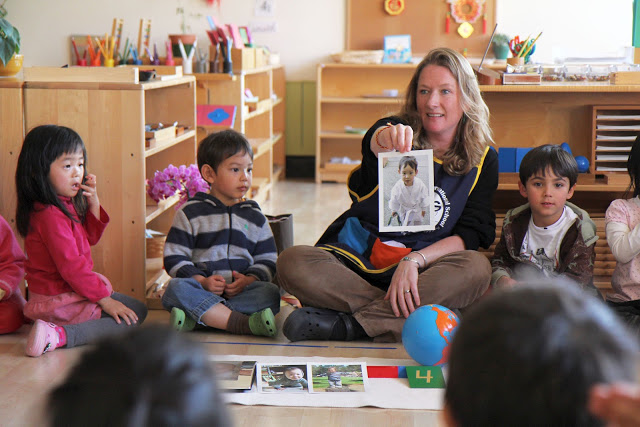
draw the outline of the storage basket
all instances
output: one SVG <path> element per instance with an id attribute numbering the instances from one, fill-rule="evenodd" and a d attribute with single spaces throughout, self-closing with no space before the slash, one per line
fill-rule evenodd
<path id="1" fill-rule="evenodd" d="M 161 235 L 163 236 L 158 236 L 150 238 L 146 238 L 146 258 L 163 258 L 164 245 L 166 240 L 167 235 Z"/>
<path id="2" fill-rule="evenodd" d="M 341 53 L 331 55 L 333 60 L 338 63 L 365 64 L 377 64 L 381 63 L 384 55 L 384 50 L 353 50 L 351 51 L 345 51 Z"/>

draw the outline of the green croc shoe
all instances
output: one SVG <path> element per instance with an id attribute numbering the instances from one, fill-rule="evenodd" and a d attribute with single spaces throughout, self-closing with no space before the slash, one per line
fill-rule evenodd
<path id="1" fill-rule="evenodd" d="M 275 320 L 272 310 L 269 307 L 263 310 L 250 315 L 249 320 L 249 326 L 253 334 L 263 336 L 272 337 L 276 335 L 277 331 Z"/>
<path id="2" fill-rule="evenodd" d="M 196 322 L 188 316 L 186 315 L 184 311 L 176 307 L 171 309 L 170 320 L 170 324 L 172 328 L 178 331 L 190 331 L 194 329 Z"/>

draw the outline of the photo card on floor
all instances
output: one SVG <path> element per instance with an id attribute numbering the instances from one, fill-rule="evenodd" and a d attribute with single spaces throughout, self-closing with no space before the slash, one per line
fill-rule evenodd
<path id="1" fill-rule="evenodd" d="M 312 380 L 309 384 L 309 392 L 314 393 L 341 392 L 365 392 L 368 386 L 368 380 L 366 363 L 362 362 L 358 362 L 348 363 L 342 362 L 339 364 L 309 364 L 309 370 Z"/>

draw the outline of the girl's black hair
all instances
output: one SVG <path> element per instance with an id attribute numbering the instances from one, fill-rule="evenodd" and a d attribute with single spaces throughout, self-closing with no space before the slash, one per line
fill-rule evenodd
<path id="1" fill-rule="evenodd" d="M 18 160 L 15 177 L 17 194 L 16 222 L 18 231 L 25 238 L 29 230 L 30 215 L 34 210 L 34 204 L 37 202 L 58 207 L 67 217 L 74 221 L 79 221 L 63 206 L 50 181 L 49 176 L 51 164 L 62 155 L 75 153 L 81 150 L 84 157 L 85 175 L 86 177 L 87 156 L 84 144 L 80 136 L 73 130 L 67 127 L 54 125 L 44 125 L 33 128 L 26 136 Z M 88 206 L 81 188 L 72 201 L 81 222 L 84 221 Z"/>
<path id="2" fill-rule="evenodd" d="M 631 149 L 627 162 L 627 167 L 628 173 L 630 177 L 630 184 L 627 193 L 632 192 L 633 197 L 637 197 L 640 193 L 640 133 L 636 139 Z"/>

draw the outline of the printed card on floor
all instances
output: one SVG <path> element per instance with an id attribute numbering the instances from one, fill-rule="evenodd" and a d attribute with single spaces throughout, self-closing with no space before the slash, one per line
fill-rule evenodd
<path id="1" fill-rule="evenodd" d="M 368 383 L 366 363 L 356 362 L 346 364 L 343 362 L 339 364 L 310 364 L 310 372 L 312 380 L 309 385 L 309 391 L 313 393 L 324 393 L 328 392 L 332 393 L 347 392 L 365 392 Z"/>
<path id="2" fill-rule="evenodd" d="M 378 157 L 379 183 L 379 225 L 380 231 L 389 232 L 413 232 L 435 230 L 434 178 L 433 159 L 433 150 L 415 150 L 406 153 L 392 152 L 380 153 Z"/>
<path id="3" fill-rule="evenodd" d="M 289 364 L 285 365 L 279 364 L 258 364 L 257 369 L 260 374 L 258 380 L 258 389 L 260 392 L 277 393 L 309 393 L 309 379 L 308 366 L 304 363 L 298 364 Z"/>
<path id="4" fill-rule="evenodd" d="M 242 361 L 238 360 L 226 361 L 217 361 L 213 360 L 213 364 L 218 386 L 222 389 L 229 391 L 242 391 L 251 390 L 255 371 L 256 361 Z"/>

